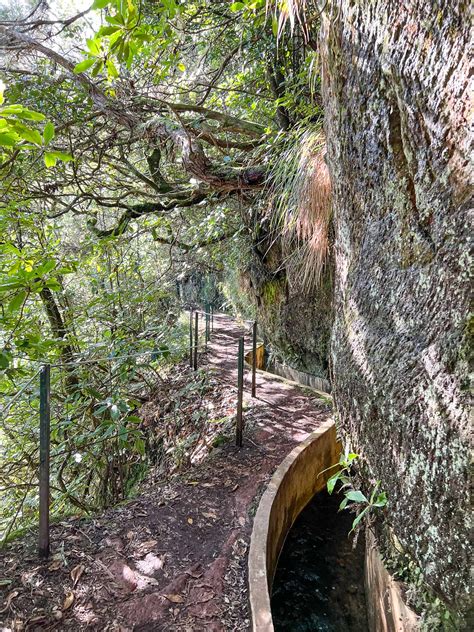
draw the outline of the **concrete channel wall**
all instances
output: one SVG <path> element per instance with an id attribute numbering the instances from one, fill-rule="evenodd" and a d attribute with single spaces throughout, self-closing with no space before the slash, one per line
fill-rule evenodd
<path id="1" fill-rule="evenodd" d="M 338 461 L 341 447 L 337 440 L 334 422 L 329 420 L 299 445 L 293 449 L 277 469 L 261 499 L 254 522 L 249 555 L 249 593 L 253 626 L 253 632 L 274 632 L 270 604 L 271 587 L 279 556 L 286 537 L 298 515 L 317 492 L 323 489 L 335 469 L 321 473 Z"/>
<path id="2" fill-rule="evenodd" d="M 253 632 L 274 632 L 271 609 L 271 596 L 272 584 L 279 557 L 287 535 L 298 516 L 314 495 L 324 488 L 329 477 L 335 472 L 334 468 L 325 470 L 338 462 L 342 446 L 338 441 L 334 422 L 329 420 L 303 442 L 294 448 L 276 470 L 260 501 L 254 521 L 249 554 L 249 594 Z M 369 531 L 367 538 L 365 569 L 366 592 L 370 632 L 413 632 L 418 629 L 418 617 L 404 604 L 401 588 L 384 568 L 376 542 Z"/>

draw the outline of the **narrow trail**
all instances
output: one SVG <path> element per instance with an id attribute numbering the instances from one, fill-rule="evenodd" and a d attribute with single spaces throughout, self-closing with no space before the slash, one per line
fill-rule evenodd
<path id="1" fill-rule="evenodd" d="M 250 398 L 250 371 L 246 371 L 244 443 L 240 449 L 229 441 L 212 450 L 204 461 L 160 484 L 150 485 L 139 497 L 90 520 L 67 520 L 51 528 L 52 550 L 62 554 L 45 563 L 38 562 L 29 539 L 16 541 L 0 560 L 1 576 L 21 575 L 19 592 L 0 616 L 11 630 L 95 630 L 120 632 L 145 631 L 229 632 L 250 630 L 247 594 L 247 557 L 253 518 L 260 497 L 275 469 L 292 448 L 327 419 L 331 413 L 327 400 L 274 376 L 259 371 L 257 378 L 257 398 Z M 235 385 L 238 341 L 245 329 L 227 316 L 216 314 L 214 320 L 214 331 L 206 353 L 200 359 L 226 392 Z M 15 617 L 24 617 L 21 611 L 28 611 L 30 618 L 15 629 Z M 64 609 L 64 598 L 73 593 L 73 604 Z M 80 579 L 75 586 L 73 570 L 82 567 Z M 247 329 L 246 341 L 249 348 L 251 339 Z M 24 559 L 31 561 L 25 569 Z"/>
<path id="2" fill-rule="evenodd" d="M 273 416 L 264 424 L 258 424 L 261 431 L 266 434 L 268 440 L 272 441 L 276 433 L 285 435 L 290 440 L 297 442 L 303 441 L 320 423 L 314 403 L 314 398 L 307 395 L 311 390 L 300 387 L 267 372 L 258 371 L 256 379 L 256 397 L 253 401 L 250 395 L 251 371 L 246 368 L 244 376 L 244 401 L 248 404 L 253 403 L 254 408 L 260 405 L 272 406 Z M 242 325 L 226 315 L 217 314 L 214 319 L 214 331 L 211 341 L 208 345 L 209 352 L 208 357 L 209 365 L 215 369 L 220 378 L 234 385 L 237 383 L 237 364 L 238 342 L 240 337 L 244 335 L 246 351 L 251 349 L 251 330 L 243 324 Z M 262 436 L 263 443 L 266 438 Z"/>

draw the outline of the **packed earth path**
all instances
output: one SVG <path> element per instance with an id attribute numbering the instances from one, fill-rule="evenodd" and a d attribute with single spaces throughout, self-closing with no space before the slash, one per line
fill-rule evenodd
<path id="1" fill-rule="evenodd" d="M 168 479 L 156 481 L 151 478 L 137 497 L 99 515 L 87 518 L 68 518 L 51 528 L 51 558 L 41 562 L 36 555 L 34 534 L 15 541 L 0 554 L 0 587 L 3 599 L 0 609 L 0 630 L 59 630 L 154 631 L 225 632 L 250 630 L 247 588 L 247 558 L 254 514 L 262 493 L 276 468 L 292 448 L 304 439 L 331 415 L 330 399 L 265 372 L 258 371 L 256 399 L 250 396 L 250 371 L 246 368 L 244 399 L 244 447 L 238 448 L 231 434 L 198 463 L 177 471 Z M 207 352 L 200 355 L 200 362 L 211 375 L 220 397 L 229 399 L 235 416 L 238 338 L 245 334 L 246 349 L 250 349 L 251 339 L 249 329 L 227 316 L 217 313 Z"/>

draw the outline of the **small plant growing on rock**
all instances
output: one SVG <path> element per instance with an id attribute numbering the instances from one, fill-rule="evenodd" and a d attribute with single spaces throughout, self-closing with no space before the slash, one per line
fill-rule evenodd
<path id="1" fill-rule="evenodd" d="M 381 480 L 376 482 L 369 496 L 367 496 L 360 490 L 355 488 L 354 483 L 354 479 L 351 473 L 351 469 L 360 457 L 360 455 L 347 451 L 341 454 L 339 462 L 331 467 L 339 467 L 338 471 L 327 480 L 327 491 L 332 494 L 337 484 L 340 483 L 340 490 L 344 496 L 338 510 L 351 509 L 359 510 L 352 524 L 351 534 L 356 529 L 358 525 L 364 517 L 369 515 L 374 509 L 386 507 L 387 501 L 387 497 L 386 492 L 380 489 Z"/>

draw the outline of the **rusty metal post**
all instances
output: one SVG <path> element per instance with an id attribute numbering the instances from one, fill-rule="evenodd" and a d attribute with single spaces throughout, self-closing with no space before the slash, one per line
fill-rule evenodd
<path id="1" fill-rule="evenodd" d="M 190 367 L 193 368 L 193 311 L 194 310 L 190 309 L 189 331 L 189 355 Z"/>
<path id="2" fill-rule="evenodd" d="M 243 415 L 242 411 L 243 405 L 243 394 L 244 372 L 244 337 L 239 337 L 238 358 L 238 375 L 237 386 L 238 390 L 237 401 L 236 435 L 236 444 L 238 447 L 242 447 L 243 431 Z"/>
<path id="3" fill-rule="evenodd" d="M 40 557 L 45 558 L 49 556 L 50 545 L 49 536 L 50 483 L 50 365 L 46 364 L 42 366 L 40 373 L 40 452 L 39 475 L 39 529 L 38 552 Z"/>
<path id="4" fill-rule="evenodd" d="M 195 371 L 197 370 L 198 366 L 198 345 L 199 329 L 198 331 L 199 324 L 198 320 L 199 316 L 199 314 L 196 310 L 195 316 L 195 320 L 194 341 L 194 351 L 193 366 Z"/>
<path id="5" fill-rule="evenodd" d="M 257 349 L 257 323 L 256 320 L 253 324 L 253 330 L 252 335 L 253 333 L 252 344 L 252 378 L 251 395 L 254 399 L 256 396 L 256 369 L 257 359 L 256 355 Z"/>

